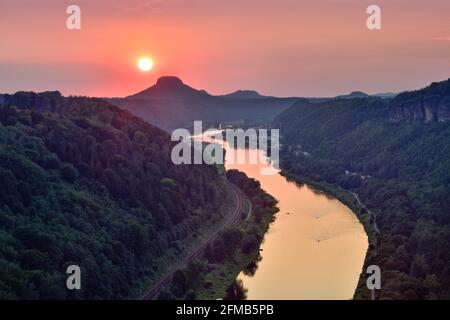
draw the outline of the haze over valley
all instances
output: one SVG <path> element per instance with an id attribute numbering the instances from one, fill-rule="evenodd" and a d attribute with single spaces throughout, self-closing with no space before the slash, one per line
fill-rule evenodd
<path id="1" fill-rule="evenodd" d="M 450 0 L 378 0 L 376 4 L 358 0 L 227 0 L 80 0 L 71 4 L 54 0 L 2 0 L 0 7 L 0 269 L 0 300 L 108 300 L 108 307 L 100 306 L 103 318 L 106 310 L 129 317 L 139 307 L 165 318 L 198 316 L 204 318 L 244 316 L 278 316 L 306 311 L 307 304 L 282 303 L 276 300 L 450 300 Z M 343 306 L 351 308 L 348 313 L 361 317 L 360 303 L 327 305 L 310 304 L 314 315 Z M 47 304 L 12 305 L 14 313 L 42 305 L 50 315 Z M 131 303 L 127 309 L 114 300 L 155 300 L 144 304 Z M 379 317 L 387 314 L 376 304 L 363 310 Z M 86 303 L 72 306 L 70 316 L 82 309 Z M 238 303 L 229 300 L 265 300 Z"/>

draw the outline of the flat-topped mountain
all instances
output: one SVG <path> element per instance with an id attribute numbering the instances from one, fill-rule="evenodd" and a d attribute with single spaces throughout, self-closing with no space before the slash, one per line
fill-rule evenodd
<path id="1" fill-rule="evenodd" d="M 255 91 L 248 90 L 238 91 L 228 95 L 220 96 L 211 95 L 205 91 L 192 88 L 177 77 L 160 77 L 154 85 L 136 94 L 123 98 L 113 98 L 106 100 L 141 117 L 145 120 L 159 127 L 170 131 L 176 128 L 190 128 L 195 120 L 202 120 L 207 126 L 223 123 L 239 124 L 241 125 L 250 124 L 267 123 L 273 120 L 276 116 L 302 98 L 281 98 L 261 96 Z"/>
<path id="2" fill-rule="evenodd" d="M 173 76 L 165 76 L 158 79 L 155 85 L 136 94 L 126 97 L 132 99 L 180 99 L 203 98 L 211 97 L 206 91 L 202 90 L 198 90 L 191 87 L 183 83 L 183 81 L 177 77 Z"/>
<path id="3" fill-rule="evenodd" d="M 382 98 L 390 107 L 386 115 L 393 121 L 411 120 L 430 121 L 441 121 L 450 119 L 450 106 L 449 81 L 434 83 L 428 87 L 421 90 L 398 94 L 392 93 L 381 94 L 372 96 L 360 91 L 354 91 L 349 94 L 337 96 L 333 98 L 303 98 L 293 97 L 283 98 L 264 96 L 253 90 L 239 90 L 229 94 L 217 96 L 210 94 L 204 90 L 198 90 L 184 83 L 180 78 L 173 76 L 166 76 L 158 79 L 154 85 L 142 91 L 124 98 L 113 98 L 106 100 L 141 117 L 152 124 L 169 131 L 182 127 L 190 128 L 194 120 L 201 120 L 208 126 L 224 123 L 243 125 L 254 125 L 271 122 L 280 114 L 295 103 L 309 102 L 320 103 L 334 100 L 349 101 L 356 99 Z"/>

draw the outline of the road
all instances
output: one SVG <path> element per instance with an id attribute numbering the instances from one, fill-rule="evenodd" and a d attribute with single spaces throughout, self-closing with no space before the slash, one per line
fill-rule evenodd
<path id="1" fill-rule="evenodd" d="M 372 218 L 372 225 L 376 234 L 380 234 L 380 231 L 377 224 L 376 219 L 376 215 L 374 214 L 361 202 L 358 194 L 354 192 L 350 192 L 354 197 L 357 201 L 360 206 L 365 209 Z"/>
<path id="2" fill-rule="evenodd" d="M 380 231 L 377 224 L 376 219 L 376 215 L 374 214 L 361 202 L 358 194 L 354 192 L 350 192 L 355 198 L 360 206 L 364 208 L 369 214 L 372 218 L 372 225 L 374 229 L 376 234 L 380 234 Z M 376 300 L 376 293 L 375 289 L 372 289 L 371 292 L 371 300 Z M 375 251 L 376 249 L 376 241 L 375 243 Z"/>
<path id="3" fill-rule="evenodd" d="M 162 288 L 171 281 L 172 276 L 174 272 L 194 259 L 200 256 L 208 244 L 212 242 L 223 229 L 228 226 L 235 224 L 241 214 L 246 199 L 242 192 L 234 185 L 232 183 L 228 183 L 231 189 L 234 193 L 235 199 L 235 205 L 234 212 L 225 224 L 207 239 L 191 254 L 182 261 L 174 268 L 162 277 L 160 280 L 144 293 L 141 299 L 146 300 L 150 300 L 154 299 Z"/>

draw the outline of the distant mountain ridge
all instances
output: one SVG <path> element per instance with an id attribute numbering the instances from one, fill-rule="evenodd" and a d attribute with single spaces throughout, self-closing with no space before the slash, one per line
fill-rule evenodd
<path id="1" fill-rule="evenodd" d="M 402 93 L 392 100 L 373 97 L 350 99 L 335 99 L 318 103 L 300 102 L 282 112 L 273 122 L 273 126 L 281 129 L 283 150 L 280 154 L 281 168 L 286 175 L 301 181 L 306 177 L 322 185 L 346 189 L 352 192 L 347 200 L 349 204 L 361 202 L 365 207 L 356 206 L 355 211 L 365 225 L 371 244 L 366 258 L 364 270 L 371 265 L 378 265 L 382 271 L 383 286 L 375 292 L 376 299 L 450 299 L 450 250 L 450 143 L 450 80 L 432 84 L 424 89 Z M 356 299 L 372 299 L 366 284 L 367 276 L 363 271 L 355 295 Z"/>
<path id="2" fill-rule="evenodd" d="M 198 90 L 187 85 L 178 77 L 166 76 L 158 79 L 156 84 L 136 94 L 123 98 L 110 98 L 106 100 L 141 117 L 150 123 L 169 131 L 179 127 L 188 128 L 198 119 L 209 125 L 225 123 L 244 125 L 249 124 L 269 123 L 281 112 L 303 98 L 282 98 L 263 96 L 253 90 L 241 90 L 224 96 L 214 96 L 203 90 Z"/>
<path id="3" fill-rule="evenodd" d="M 253 90 L 238 90 L 229 94 L 214 96 L 203 90 L 199 90 L 186 85 L 180 78 L 173 76 L 166 76 L 158 79 L 156 84 L 136 94 L 123 98 L 109 98 L 108 101 L 141 117 L 152 124 L 169 131 L 181 127 L 191 127 L 194 120 L 201 120 L 208 125 L 221 123 L 228 123 L 242 125 L 257 125 L 271 122 L 281 113 L 294 104 L 306 102 L 319 103 L 336 100 L 370 99 L 370 98 L 386 100 L 390 106 L 389 118 L 393 121 L 409 121 L 413 120 L 428 121 L 439 121 L 450 120 L 449 91 L 449 80 L 433 84 L 421 90 L 397 94 L 389 92 L 370 95 L 361 91 L 354 91 L 349 94 L 341 95 L 334 97 L 311 97 L 307 98 L 295 97 L 282 98 L 269 96 L 264 96 Z"/>
<path id="4" fill-rule="evenodd" d="M 335 97 L 338 99 L 349 99 L 360 98 L 364 98 L 369 97 L 369 95 L 363 92 L 359 91 L 354 91 L 347 95 L 342 95 Z"/>
<path id="5" fill-rule="evenodd" d="M 450 120 L 450 79 L 440 82 L 436 82 L 425 88 L 415 91 L 405 92 L 400 94 L 392 100 L 390 117 L 392 121 L 423 121 L 427 122 L 442 121 L 446 121 Z"/>
<path id="6" fill-rule="evenodd" d="M 229 94 L 223 95 L 222 96 L 222 97 L 236 99 L 253 99 L 268 98 L 268 96 L 264 96 L 259 94 L 257 91 L 251 90 L 238 90 Z"/>

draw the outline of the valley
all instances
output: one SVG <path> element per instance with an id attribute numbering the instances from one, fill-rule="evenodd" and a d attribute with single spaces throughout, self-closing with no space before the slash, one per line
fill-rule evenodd
<path id="1" fill-rule="evenodd" d="M 370 244 L 365 266 L 380 265 L 384 284 L 376 297 L 380 299 L 431 299 L 448 297 L 447 284 L 449 277 L 447 265 L 450 258 L 446 249 L 450 240 L 449 217 L 449 151 L 450 131 L 449 123 L 442 118 L 426 119 L 424 110 L 416 102 L 434 100 L 441 113 L 447 108 L 450 95 L 450 81 L 443 81 L 418 91 L 403 93 L 393 99 L 363 98 L 343 102 L 339 100 L 316 104 L 298 103 L 277 117 L 274 123 L 282 128 L 282 142 L 287 148 L 281 157 L 281 167 L 286 175 L 300 179 L 304 177 L 320 183 L 325 183 L 337 189 L 342 188 L 358 195 L 359 202 L 365 205 L 360 211 L 372 213 L 369 222 L 372 227 L 368 229 Z M 356 299 L 369 299 L 371 294 L 365 286 L 365 278 L 363 274 L 355 294 Z M 307 157 L 300 153 L 294 153 L 293 146 L 303 146 L 312 156 Z M 359 176 L 346 174 L 346 172 L 357 172 L 371 179 L 363 179 Z M 398 105 L 403 105 L 403 116 L 399 118 Z"/>
<path id="2" fill-rule="evenodd" d="M 162 78 L 153 88 L 129 98 L 146 100 L 137 110 L 130 107 L 128 100 L 64 97 L 57 91 L 40 93 L 26 92 L 1 95 L 0 122 L 0 179 L 8 191 L 0 195 L 1 235 L 9 245 L 1 248 L 0 263 L 8 273 L 1 276 L 3 297 L 72 299 L 145 297 L 162 299 L 273 298 L 255 293 L 272 292 L 264 286 L 280 286 L 278 298 L 351 299 L 439 299 L 448 297 L 448 271 L 449 211 L 449 129 L 446 112 L 450 95 L 450 80 L 432 84 L 424 89 L 383 98 L 359 94 L 322 99 L 263 97 L 249 90 L 216 97 L 184 85 L 178 78 Z M 264 177 L 254 173 L 258 166 L 239 168 L 228 162 L 226 170 L 214 165 L 174 165 L 169 157 L 175 144 L 168 133 L 136 117 L 141 116 L 167 130 L 195 119 L 205 121 L 206 125 L 222 125 L 234 128 L 279 128 L 281 133 L 280 167 L 282 175 Z M 291 244 L 302 247 L 299 261 L 306 273 L 294 271 L 288 278 L 302 285 L 284 286 L 282 278 L 272 272 L 285 268 L 270 261 L 288 261 L 278 254 Z M 84 294 L 60 290 L 66 263 L 83 265 L 87 276 L 83 281 Z M 370 292 L 365 285 L 365 268 L 370 265 L 380 265 L 384 285 L 379 292 Z M 345 252 L 341 275 L 327 279 L 328 266 L 319 259 L 339 265 L 340 258 L 325 253 Z M 152 99 L 170 107 L 159 115 L 154 109 Z M 278 237 L 289 237 L 290 231 L 298 237 L 285 244 Z M 180 111 L 179 118 L 167 115 L 169 110 Z M 192 107 L 195 101 L 204 101 L 196 111 Z M 114 106 L 111 102 L 137 113 L 133 114 Z M 234 201 L 236 194 L 245 194 L 244 200 Z M 102 276 L 98 270 L 109 270 Z"/>

